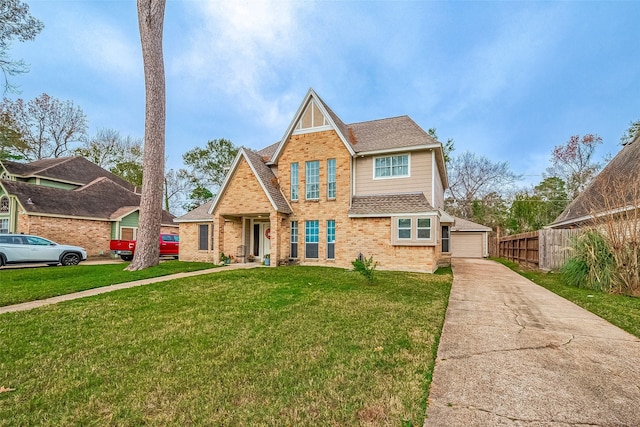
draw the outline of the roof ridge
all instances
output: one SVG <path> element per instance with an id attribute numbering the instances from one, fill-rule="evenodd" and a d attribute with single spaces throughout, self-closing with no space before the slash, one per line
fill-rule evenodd
<path id="1" fill-rule="evenodd" d="M 70 161 L 71 160 L 82 156 L 71 156 L 67 157 L 61 157 L 56 159 L 62 159 L 62 161 L 57 162 L 53 162 L 49 165 L 40 169 L 34 170 L 36 171 L 31 172 L 31 174 L 37 174 L 41 172 L 56 166 L 58 166 L 65 163 Z M 28 164 L 32 164 L 35 162 L 30 162 L 32 163 L 28 163 Z M 46 159 L 39 159 L 42 160 L 48 160 Z"/>

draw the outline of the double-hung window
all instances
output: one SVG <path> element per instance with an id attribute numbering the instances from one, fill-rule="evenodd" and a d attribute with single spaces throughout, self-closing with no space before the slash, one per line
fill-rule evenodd
<path id="1" fill-rule="evenodd" d="M 336 199 L 336 159 L 327 159 L 327 199 Z"/>
<path id="2" fill-rule="evenodd" d="M 298 200 L 298 183 L 299 179 L 298 168 L 298 164 L 297 162 L 295 163 L 291 163 L 291 172 L 290 176 L 291 184 L 291 200 Z"/>
<path id="3" fill-rule="evenodd" d="M 398 228 L 398 239 L 411 239 L 412 231 L 412 218 L 400 218 L 397 220 Z"/>
<path id="4" fill-rule="evenodd" d="M 298 258 L 298 221 L 292 221 L 290 224 L 290 258 Z"/>
<path id="5" fill-rule="evenodd" d="M 417 232 L 417 239 L 431 239 L 431 218 L 418 218 L 416 226 Z"/>
<path id="6" fill-rule="evenodd" d="M 384 178 L 405 177 L 409 177 L 409 155 L 407 154 L 393 156 L 381 157 L 375 158 L 374 171 L 374 178 Z"/>
<path id="7" fill-rule="evenodd" d="M 310 221 L 305 221 L 305 258 L 318 258 L 319 227 L 319 220 L 312 220 Z"/>
<path id="8" fill-rule="evenodd" d="M 335 220 L 328 220 L 327 223 L 327 259 L 335 259 Z"/>
<path id="9" fill-rule="evenodd" d="M 319 161 L 307 161 L 306 164 L 306 172 L 305 176 L 306 188 L 306 199 L 310 199 L 315 200 L 319 199 Z"/>
<path id="10" fill-rule="evenodd" d="M 0 233 L 8 233 L 9 231 L 9 219 L 7 218 L 2 218 L 4 219 L 0 219 Z"/>

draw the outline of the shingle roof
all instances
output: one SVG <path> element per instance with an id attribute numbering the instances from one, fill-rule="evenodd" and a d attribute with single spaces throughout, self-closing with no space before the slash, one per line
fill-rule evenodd
<path id="1" fill-rule="evenodd" d="M 121 186 L 133 192 L 135 187 L 123 179 L 80 156 L 38 160 L 30 163 L 23 163 L 8 161 L 1 161 L 9 173 L 23 178 L 27 178 L 33 176 L 49 178 L 62 181 L 76 183 L 81 185 L 89 183 L 100 177 L 104 177 Z"/>
<path id="2" fill-rule="evenodd" d="M 213 201 L 209 201 L 204 203 L 196 208 L 181 216 L 175 219 L 175 222 L 213 222 L 213 216 L 209 212 Z"/>
<path id="3" fill-rule="evenodd" d="M 432 138 L 408 116 L 401 116 L 392 118 L 356 123 L 347 126 L 356 140 L 350 142 L 354 150 L 358 153 L 372 151 L 437 144 L 437 142 Z"/>
<path id="4" fill-rule="evenodd" d="M 100 177 L 86 185 L 74 190 L 68 190 L 9 180 L 0 180 L 0 182 L 9 194 L 16 196 L 24 210 L 32 214 L 49 214 L 76 217 L 83 217 L 110 220 L 113 214 L 123 207 L 138 207 L 140 203 L 140 195 L 132 192 L 104 177 Z M 163 210 L 162 224 L 172 224 L 175 217 Z"/>
<path id="5" fill-rule="evenodd" d="M 624 146 L 618 153 L 593 180 L 565 209 L 549 226 L 554 227 L 569 225 L 589 219 L 593 215 L 604 212 L 612 208 L 623 208 L 638 202 L 637 197 L 634 193 L 640 188 L 640 134 L 632 142 Z M 611 196 L 606 201 L 603 196 L 604 192 L 615 190 L 623 189 L 624 193 L 616 201 L 617 206 L 607 206 L 607 202 L 611 204 Z"/>
<path id="6" fill-rule="evenodd" d="M 280 143 L 279 141 L 277 142 L 257 151 L 258 154 L 266 161 L 270 159 L 273 155 L 278 147 Z"/>
<path id="7" fill-rule="evenodd" d="M 451 231 L 492 231 L 492 228 L 458 217 L 454 217 L 455 221 L 453 227 L 451 227 Z"/>
<path id="8" fill-rule="evenodd" d="M 278 211 L 287 214 L 293 213 L 291 209 L 280 189 L 277 178 L 269 167 L 265 164 L 261 155 L 254 151 L 249 149 L 241 149 L 244 153 L 245 157 L 256 172 L 258 178 L 262 183 L 271 199 L 276 206 Z"/>
<path id="9" fill-rule="evenodd" d="M 380 195 L 354 196 L 352 199 L 352 204 L 348 213 L 352 216 L 376 216 L 374 215 L 387 216 L 393 214 L 403 214 L 431 212 L 435 210 L 427 200 L 423 193 L 408 193 Z"/>

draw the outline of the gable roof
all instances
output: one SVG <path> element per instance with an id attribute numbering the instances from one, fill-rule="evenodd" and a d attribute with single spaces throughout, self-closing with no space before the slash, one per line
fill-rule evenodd
<path id="1" fill-rule="evenodd" d="M 213 222 L 213 216 L 209 211 L 214 201 L 212 200 L 202 204 L 196 208 L 181 216 L 175 219 L 174 222 L 180 223 L 185 222 Z"/>
<path id="2" fill-rule="evenodd" d="M 292 210 L 283 194 L 280 190 L 277 178 L 269 167 L 265 164 L 261 155 L 254 151 L 243 147 L 241 147 L 228 172 L 218 194 L 211 205 L 208 212 L 212 214 L 220 200 L 224 194 L 235 171 L 239 165 L 241 159 L 244 158 L 248 164 L 262 189 L 269 200 L 273 208 L 278 212 L 286 214 L 291 214 Z"/>
<path id="3" fill-rule="evenodd" d="M 636 194 L 640 188 L 640 134 L 638 134 L 633 141 L 625 145 L 617 154 L 591 182 L 565 209 L 548 227 L 563 227 L 591 220 L 595 216 L 606 213 L 609 209 L 624 210 L 632 207 L 632 204 L 638 202 Z M 610 197 L 608 201 L 602 196 L 605 192 L 613 189 L 625 191 L 616 202 L 619 206 L 608 206 L 612 201 Z"/>
<path id="4" fill-rule="evenodd" d="M 399 214 L 415 214 L 439 212 L 431 206 L 422 192 L 408 193 L 379 195 L 353 196 L 351 207 L 348 212 L 349 217 L 381 217 Z"/>
<path id="5" fill-rule="evenodd" d="M 140 195 L 132 192 L 115 183 L 106 177 L 99 177 L 88 184 L 73 190 L 69 190 L 4 179 L 0 180 L 0 184 L 8 194 L 15 196 L 24 211 L 30 214 L 37 214 L 87 218 L 105 220 L 113 220 L 112 215 L 124 207 L 130 208 L 128 213 L 140 208 Z M 173 224 L 173 216 L 164 210 L 161 218 L 162 224 Z"/>
<path id="6" fill-rule="evenodd" d="M 448 180 L 441 143 L 434 139 L 408 116 L 403 116 L 349 124 L 345 124 L 317 94 L 314 90 L 310 88 L 283 137 L 280 141 L 259 151 L 262 156 L 270 156 L 269 163 L 276 164 L 279 156 L 310 101 L 315 100 L 316 104 L 337 134 L 351 155 L 365 155 L 406 150 L 427 149 L 434 149 L 436 153 L 436 160 L 440 177 L 444 187 L 448 188 Z"/>
<path id="7" fill-rule="evenodd" d="M 104 169 L 81 156 L 75 156 L 71 157 L 66 157 L 40 160 L 28 163 L 22 163 L 4 160 L 1 162 L 9 174 L 26 179 L 33 177 L 38 177 L 80 185 L 85 185 L 100 177 L 104 177 L 132 192 L 136 189 L 135 186 L 129 183 L 120 177 Z"/>

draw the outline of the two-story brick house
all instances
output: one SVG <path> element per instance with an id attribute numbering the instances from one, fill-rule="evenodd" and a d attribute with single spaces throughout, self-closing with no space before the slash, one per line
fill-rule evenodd
<path id="1" fill-rule="evenodd" d="M 261 260 L 269 253 L 271 265 L 293 261 L 303 264 L 351 267 L 351 262 L 361 254 L 366 257 L 373 256 L 381 269 L 412 270 L 431 272 L 450 257 L 449 228 L 455 220 L 443 211 L 447 177 L 441 143 L 433 139 L 410 118 L 405 116 L 346 125 L 310 88 L 281 141 L 257 152 L 247 149 L 240 149 L 218 194 L 208 209 L 213 221 L 210 227 L 200 227 L 207 233 L 212 232 L 212 244 L 206 248 L 216 259 L 221 252 L 234 256 L 236 262 L 245 262 L 251 259 Z M 188 259 L 190 255 L 182 252 L 190 247 L 184 235 L 181 246 L 181 259 Z M 186 217 L 175 221 L 196 228 L 196 221 Z M 208 236 L 199 236 L 198 241 L 209 242 Z"/>

